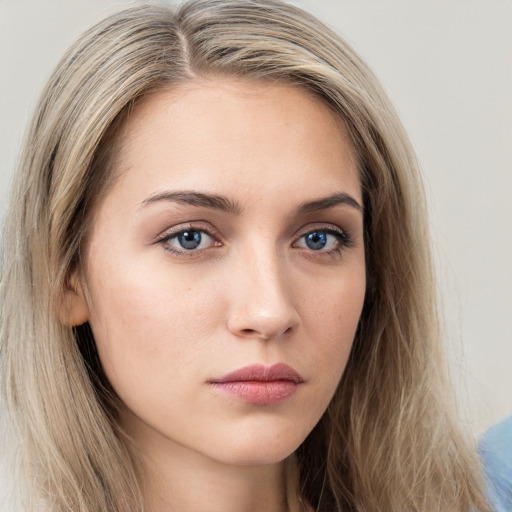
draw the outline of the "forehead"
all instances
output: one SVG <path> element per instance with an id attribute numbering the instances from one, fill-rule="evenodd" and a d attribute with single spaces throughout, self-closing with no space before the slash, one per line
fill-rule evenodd
<path id="1" fill-rule="evenodd" d="M 150 95 L 137 104 L 123 125 L 114 171 L 121 180 L 128 179 L 140 190 L 150 187 L 173 187 L 198 188 L 209 187 L 214 189 L 224 185 L 229 189 L 254 193 L 272 186 L 273 191 L 294 187 L 311 186 L 311 181 L 323 183 L 326 190 L 340 187 L 340 179 L 346 183 L 355 197 L 360 198 L 359 181 L 355 152 L 340 118 L 321 100 L 312 93 L 300 87 L 287 84 L 220 79 L 193 82 Z"/>

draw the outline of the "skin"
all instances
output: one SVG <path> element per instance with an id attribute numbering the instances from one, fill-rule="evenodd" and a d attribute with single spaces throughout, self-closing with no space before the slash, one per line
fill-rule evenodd
<path id="1" fill-rule="evenodd" d="M 134 440 L 134 451 L 145 470 L 144 494 L 151 511 L 262 511 L 303 510 L 285 484 L 294 461 L 282 462 L 299 446 L 323 414 L 344 371 L 363 305 L 365 284 L 362 196 L 355 155 L 342 125 L 322 102 L 303 90 L 291 86 L 215 79 L 191 84 L 152 95 L 137 106 L 124 127 L 115 171 L 117 179 L 96 211 L 86 253 L 86 268 L 66 302 L 66 319 L 70 325 L 89 320 L 106 374 L 125 406 L 121 412 L 122 426 Z M 254 363 L 269 365 L 280 362 L 291 366 L 304 378 L 293 395 L 275 405 L 249 405 L 211 386 L 210 380 Z M 229 211 L 172 199 L 168 195 L 183 191 L 221 196 L 232 206 Z M 176 234 L 185 229 L 202 238 L 199 248 L 184 250 Z M 335 194 L 346 200 L 300 212 L 300 206 Z M 318 231 L 327 243 L 322 249 L 311 249 L 305 235 Z"/>

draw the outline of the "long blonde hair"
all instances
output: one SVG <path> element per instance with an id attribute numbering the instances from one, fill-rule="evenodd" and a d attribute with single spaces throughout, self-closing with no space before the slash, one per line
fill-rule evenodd
<path id="1" fill-rule="evenodd" d="M 357 152 L 364 197 L 368 287 L 365 304 L 350 359 L 336 394 L 321 420 L 297 451 L 300 495 L 319 511 L 452 511 L 487 510 L 482 496 L 478 462 L 457 422 L 439 340 L 424 202 L 416 160 L 398 117 L 371 71 L 342 39 L 310 15 L 293 6 L 275 0 L 197 0 L 175 8 L 151 5 L 131 8 L 105 19 L 84 34 L 62 59 L 43 92 L 24 145 L 5 223 L 3 246 L 1 351 L 5 399 L 21 440 L 20 460 L 29 484 L 29 495 L 41 497 L 53 512 L 142 511 L 136 462 L 131 459 L 116 419 L 116 398 L 105 378 L 87 325 L 74 329 L 60 325 L 55 306 L 72 270 L 79 267 L 95 205 L 108 190 L 118 131 L 141 97 L 201 77 L 221 76 L 286 82 L 304 87 L 322 99 L 342 119 Z"/>

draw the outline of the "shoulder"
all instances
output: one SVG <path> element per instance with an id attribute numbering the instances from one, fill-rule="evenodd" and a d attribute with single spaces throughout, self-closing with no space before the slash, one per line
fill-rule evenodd
<path id="1" fill-rule="evenodd" d="M 488 493 L 488 497 L 494 511 L 497 512 L 512 512 L 512 415 L 506 419 L 492 427 L 483 434 L 479 443 L 479 451 L 487 484 Z"/>

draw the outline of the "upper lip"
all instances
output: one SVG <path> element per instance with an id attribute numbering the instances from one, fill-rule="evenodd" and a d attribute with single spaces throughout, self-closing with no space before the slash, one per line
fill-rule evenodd
<path id="1" fill-rule="evenodd" d="M 243 367 L 220 377 L 209 381 L 213 383 L 221 383 L 247 381 L 259 381 L 263 382 L 280 381 L 290 381 L 298 384 L 304 382 L 304 380 L 300 374 L 291 367 L 283 363 L 278 363 L 271 366 L 266 366 L 262 364 L 256 364 Z"/>

